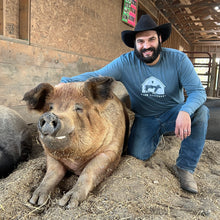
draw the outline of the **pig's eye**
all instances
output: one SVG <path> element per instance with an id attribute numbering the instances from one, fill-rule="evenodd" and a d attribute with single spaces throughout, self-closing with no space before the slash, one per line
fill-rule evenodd
<path id="1" fill-rule="evenodd" d="M 79 104 L 75 104 L 75 106 L 74 110 L 79 113 L 82 113 L 83 111 L 83 106 Z"/>
<path id="2" fill-rule="evenodd" d="M 49 110 L 52 110 L 53 108 L 53 104 L 51 102 L 49 105 Z"/>

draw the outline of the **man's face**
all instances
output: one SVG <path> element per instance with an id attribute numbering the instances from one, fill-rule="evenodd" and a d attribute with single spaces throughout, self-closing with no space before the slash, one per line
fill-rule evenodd
<path id="1" fill-rule="evenodd" d="M 134 52 L 135 52 L 136 56 L 144 62 L 150 65 L 153 65 L 157 63 L 159 59 L 159 55 L 161 51 L 161 37 L 158 37 L 158 35 L 156 31 L 150 30 L 151 31 L 146 31 L 137 33 L 136 36 Z"/>

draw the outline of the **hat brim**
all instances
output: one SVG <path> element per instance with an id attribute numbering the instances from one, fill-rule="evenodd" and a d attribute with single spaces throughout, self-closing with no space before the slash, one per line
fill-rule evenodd
<path id="1" fill-rule="evenodd" d="M 165 23 L 167 24 L 163 24 L 154 28 L 147 29 L 143 30 L 136 31 L 126 30 L 121 33 L 121 37 L 126 46 L 133 48 L 134 48 L 135 38 L 136 34 L 140 32 L 151 30 L 154 30 L 160 33 L 161 34 L 162 42 L 165 42 L 169 37 L 171 33 L 171 23 Z"/>

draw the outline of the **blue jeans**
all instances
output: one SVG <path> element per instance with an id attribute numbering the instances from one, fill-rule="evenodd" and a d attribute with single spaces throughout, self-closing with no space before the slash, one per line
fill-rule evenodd
<path id="1" fill-rule="evenodd" d="M 175 122 L 178 114 L 183 104 L 180 104 L 175 107 L 164 113 L 158 116 L 150 117 L 142 117 L 136 116 L 131 131 L 128 144 L 128 154 L 142 160 L 146 160 L 150 158 L 155 151 L 158 145 L 162 135 L 166 133 L 175 131 Z M 208 108 L 203 104 L 195 113 L 191 115 L 191 135 L 182 141 L 178 157 L 176 161 L 176 164 L 178 167 L 193 173 L 196 167 L 202 153 L 205 142 L 207 130 L 209 116 L 209 112 Z"/>

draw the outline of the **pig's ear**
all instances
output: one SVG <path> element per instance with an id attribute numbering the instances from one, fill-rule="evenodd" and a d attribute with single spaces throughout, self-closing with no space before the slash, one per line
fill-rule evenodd
<path id="1" fill-rule="evenodd" d="M 46 107 L 46 99 L 50 93 L 51 94 L 53 92 L 54 88 L 53 86 L 47 83 L 42 83 L 38 85 L 38 86 L 31 90 L 25 93 L 23 99 L 26 103 L 27 107 L 31 110 L 33 110 L 44 111 Z"/>
<path id="2" fill-rule="evenodd" d="M 100 103 L 110 98 L 112 98 L 112 90 L 111 86 L 114 80 L 113 78 L 109 77 L 95 77 L 90 79 L 85 82 L 85 86 L 84 91 L 87 97 L 91 98 L 95 101 Z"/>

